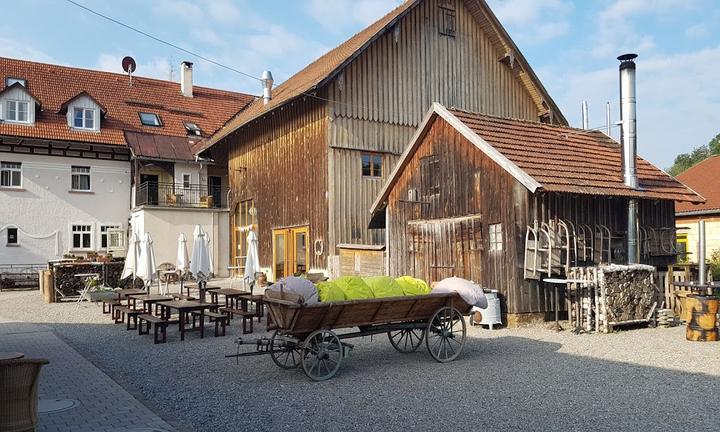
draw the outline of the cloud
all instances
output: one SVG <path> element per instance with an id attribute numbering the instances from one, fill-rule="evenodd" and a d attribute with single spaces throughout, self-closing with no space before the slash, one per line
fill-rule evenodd
<path id="1" fill-rule="evenodd" d="M 686 28 L 685 33 L 686 37 L 693 39 L 705 39 L 711 36 L 711 32 L 707 25 L 703 24 L 697 24 Z"/>
<path id="2" fill-rule="evenodd" d="M 22 42 L 11 39 L 10 38 L 0 37 L 0 56 L 47 63 L 59 64 L 53 57 L 46 53 L 33 47 L 24 41 Z"/>
<path id="3" fill-rule="evenodd" d="M 513 37 L 522 43 L 535 45 L 544 43 L 567 34 L 571 28 L 568 16 L 573 9 L 573 5 L 565 0 L 547 0 L 543 1 L 531 0 L 490 0 L 489 4 L 501 23 L 511 31 Z"/>
<path id="4" fill-rule="evenodd" d="M 156 57 L 147 62 L 138 61 L 135 75 L 166 80 L 170 80 L 171 63 L 167 58 Z M 121 65 L 122 59 L 125 55 L 120 55 L 107 53 L 103 53 L 99 57 L 94 66 L 95 69 L 111 72 L 120 73 L 124 73 Z M 176 72 L 175 78 L 178 76 Z"/>
<path id="5" fill-rule="evenodd" d="M 311 0 L 306 4 L 305 11 L 311 17 L 326 30 L 337 33 L 349 27 L 354 27 L 358 25 L 366 26 L 377 20 L 402 3 L 402 0 Z"/>

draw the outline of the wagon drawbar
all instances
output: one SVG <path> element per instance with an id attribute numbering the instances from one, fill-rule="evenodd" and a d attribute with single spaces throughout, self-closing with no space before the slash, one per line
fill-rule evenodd
<path id="1" fill-rule="evenodd" d="M 237 353 L 225 357 L 240 357 L 260 355 L 269 355 L 275 364 L 283 369 L 294 369 L 301 366 L 308 377 L 315 381 L 331 379 L 337 372 L 344 359 L 350 356 L 354 346 L 345 341 L 349 339 L 385 333 L 393 347 L 402 354 L 416 351 L 424 341 L 431 357 L 441 363 L 450 362 L 460 355 L 465 345 L 467 328 L 464 317 L 472 308 L 456 293 L 442 293 L 408 297 L 378 298 L 306 305 L 298 294 L 267 290 L 264 299 L 271 321 L 267 328 L 274 331 L 270 338 L 261 338 L 254 341 L 255 351 L 241 352 L 241 346 L 249 344 L 239 337 Z M 337 334 L 336 330 L 357 327 L 357 331 Z"/>

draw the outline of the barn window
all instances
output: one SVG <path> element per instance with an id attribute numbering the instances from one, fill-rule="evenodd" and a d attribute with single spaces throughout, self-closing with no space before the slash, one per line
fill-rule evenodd
<path id="1" fill-rule="evenodd" d="M 502 225 L 498 223 L 499 224 L 489 224 L 489 251 L 502 251 L 503 247 L 502 230 Z"/>
<path id="2" fill-rule="evenodd" d="M 8 227 L 7 230 L 7 246 L 17 246 L 18 244 L 18 228 L 14 227 Z"/>
<path id="3" fill-rule="evenodd" d="M 439 26 L 439 30 L 440 34 L 451 37 L 455 37 L 456 33 L 456 12 L 454 6 L 448 2 L 444 2 L 439 5 L 439 20 L 440 18 Z"/>
<path id="4" fill-rule="evenodd" d="M 362 177 L 378 178 L 382 177 L 382 155 L 378 154 L 361 154 L 362 172 Z"/>
<path id="5" fill-rule="evenodd" d="M 680 263 L 688 262 L 689 257 L 688 256 L 688 237 L 687 233 L 679 233 L 676 238 L 676 242 L 677 258 Z"/>
<path id="6" fill-rule="evenodd" d="M 440 194 L 440 163 L 438 155 L 431 155 L 421 158 L 420 162 L 421 166 L 421 178 L 422 194 L 423 198 L 428 198 Z"/>

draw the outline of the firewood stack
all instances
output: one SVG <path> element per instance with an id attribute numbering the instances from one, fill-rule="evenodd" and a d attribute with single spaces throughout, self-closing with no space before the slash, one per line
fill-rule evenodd
<path id="1" fill-rule="evenodd" d="M 679 321 L 674 313 L 672 309 L 659 309 L 657 315 L 657 323 L 659 327 L 673 327 L 679 325 Z"/>

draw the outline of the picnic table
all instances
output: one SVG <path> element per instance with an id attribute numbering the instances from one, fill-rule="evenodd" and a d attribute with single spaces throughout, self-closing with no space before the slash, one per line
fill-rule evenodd
<path id="1" fill-rule="evenodd" d="M 225 307 L 237 307 L 238 303 L 241 303 L 241 309 L 247 311 L 247 303 L 251 294 L 250 292 L 242 290 L 230 288 L 225 288 L 221 289 L 217 289 L 210 291 L 211 302 L 218 305 L 218 299 L 219 295 L 223 295 L 225 298 Z"/>
<path id="2" fill-rule="evenodd" d="M 163 301 L 156 303 L 161 309 L 161 317 L 166 320 L 170 320 L 172 310 L 177 310 L 179 314 L 179 329 L 181 337 L 181 340 L 184 340 L 185 332 L 196 329 L 186 329 L 185 324 L 188 320 L 190 312 L 199 312 L 200 318 L 200 324 L 199 328 L 200 332 L 200 337 L 204 338 L 204 326 L 205 310 L 215 305 L 197 301 L 181 300 L 175 300 L 173 301 Z"/>
<path id="3" fill-rule="evenodd" d="M 117 294 L 117 301 L 121 301 L 128 298 L 130 295 L 147 294 L 147 293 L 148 292 L 143 289 L 130 288 L 126 289 L 121 289 L 114 292 Z"/>
<path id="4" fill-rule="evenodd" d="M 153 294 L 132 294 L 128 296 L 128 301 L 132 303 L 132 308 L 137 309 L 136 301 L 139 300 L 143 302 L 143 309 L 149 313 L 151 313 L 153 304 L 155 304 L 161 301 L 169 301 L 174 300 L 172 296 Z"/>

